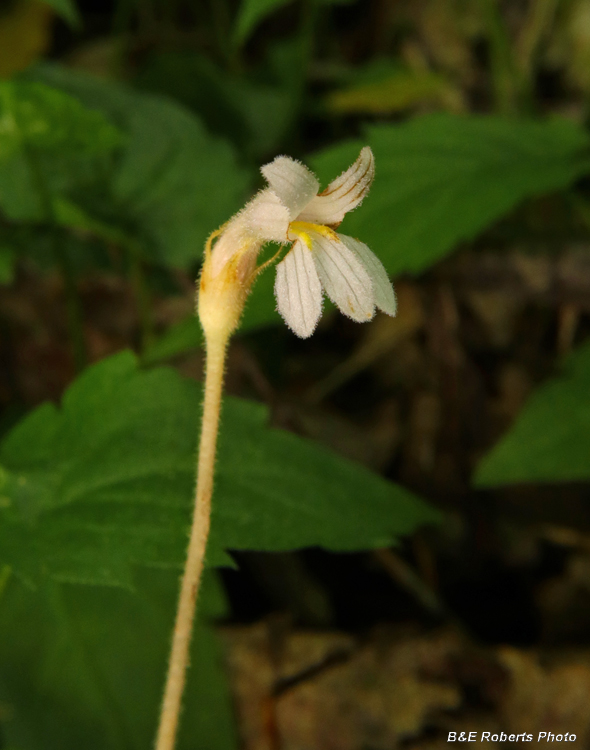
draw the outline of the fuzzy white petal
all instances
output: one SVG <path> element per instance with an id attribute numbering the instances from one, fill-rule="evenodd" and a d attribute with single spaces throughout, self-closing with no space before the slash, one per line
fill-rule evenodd
<path id="1" fill-rule="evenodd" d="M 212 254 L 212 272 L 215 277 L 234 255 L 250 251 L 255 256 L 265 242 L 272 241 L 283 243 L 287 242 L 289 219 L 288 211 L 275 194 L 271 190 L 267 189 L 260 192 L 237 214 L 227 223 L 214 246 Z"/>
<path id="2" fill-rule="evenodd" d="M 302 338 L 308 338 L 313 332 L 321 315 L 322 303 L 322 291 L 320 281 L 312 257 L 312 253 L 302 241 L 297 240 L 286 256 L 277 266 L 275 285 L 275 291 L 278 311 L 295 334 Z"/>
<path id="3" fill-rule="evenodd" d="M 312 256 L 323 287 L 330 298 L 344 314 L 359 322 L 365 322 L 373 317 L 375 311 L 374 296 L 371 280 L 367 272 L 354 253 L 339 240 L 330 239 L 314 231 L 309 233 L 312 243 Z"/>
<path id="4" fill-rule="evenodd" d="M 345 214 L 357 207 L 368 193 L 373 180 L 375 171 L 373 154 L 369 147 L 364 147 L 361 151 L 359 156 L 351 167 L 329 185 L 327 189 L 310 201 L 298 218 L 302 221 L 330 226 L 337 226 L 343 219 Z"/>
<path id="5" fill-rule="evenodd" d="M 289 212 L 273 191 L 266 189 L 259 193 L 244 209 L 243 217 L 252 235 L 263 241 L 272 241 L 282 243 L 287 242 L 287 237 L 289 221 Z"/>
<path id="6" fill-rule="evenodd" d="M 396 316 L 397 304 L 395 293 L 387 273 L 383 265 L 376 255 L 371 251 L 367 245 L 349 236 L 338 234 L 339 238 L 344 245 L 353 252 L 368 273 L 372 283 L 374 294 L 375 303 L 378 308 L 389 315 Z"/>
<path id="7" fill-rule="evenodd" d="M 315 176 L 302 164 L 289 157 L 279 156 L 272 162 L 262 167 L 261 171 L 273 191 L 288 210 L 292 220 L 296 219 L 299 214 L 312 199 L 317 195 L 319 188 L 319 183 Z"/>

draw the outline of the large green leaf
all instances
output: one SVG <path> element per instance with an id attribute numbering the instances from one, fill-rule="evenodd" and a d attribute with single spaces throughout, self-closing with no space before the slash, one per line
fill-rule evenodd
<path id="1" fill-rule="evenodd" d="M 9 564 L 23 579 L 36 583 L 48 575 L 62 581 L 132 586 L 134 565 L 179 566 L 184 558 L 194 481 L 195 448 L 200 412 L 200 389 L 193 381 L 185 380 L 169 368 L 139 371 L 132 353 L 121 353 L 90 368 L 66 391 L 61 410 L 49 403 L 38 408 L 11 432 L 0 449 L 3 472 L 0 478 L 0 564 Z M 437 514 L 410 493 L 322 447 L 287 432 L 266 427 L 266 408 L 254 403 L 228 398 L 225 402 L 208 561 L 211 566 L 229 563 L 225 549 L 279 550 L 318 545 L 338 550 L 371 548 L 392 543 L 396 537 L 437 518 Z"/>
<path id="2" fill-rule="evenodd" d="M 170 96 L 198 114 L 210 131 L 227 138 L 234 143 L 240 151 L 254 161 L 265 158 L 280 148 L 281 141 L 295 116 L 294 99 L 284 81 L 262 81 L 256 73 L 235 73 L 217 66 L 208 58 L 193 52 L 160 52 L 150 56 L 133 83 L 145 90 Z M 270 74 L 269 79 L 279 78 Z M 270 72 L 270 64 L 265 71 Z"/>
<path id="3" fill-rule="evenodd" d="M 566 120 L 533 121 L 484 116 L 453 116 L 449 114 L 434 114 L 413 119 L 402 125 L 373 126 L 367 129 L 367 141 L 375 153 L 376 177 L 372 191 L 362 207 L 345 219 L 340 230 L 366 242 L 380 257 L 391 274 L 422 271 L 456 247 L 460 241 L 470 239 L 511 210 L 525 198 L 563 189 L 590 170 L 590 139 L 582 128 Z M 325 185 L 351 163 L 364 143 L 356 140 L 328 149 L 309 160 Z"/>
<path id="4" fill-rule="evenodd" d="M 586 344 L 570 356 L 564 366 L 562 374 L 539 387 L 531 397 L 509 432 L 481 462 L 475 476 L 475 484 L 480 487 L 486 487 L 525 482 L 548 482 L 581 481 L 590 479 L 590 344 Z"/>
<path id="5" fill-rule="evenodd" d="M 77 748 L 88 750 L 142 750 L 153 745 L 163 686 L 178 589 L 177 573 L 149 571 L 138 576 L 138 596 L 114 589 L 78 586 L 48 582 L 35 592 L 24 587 L 16 578 L 9 581 L 0 603 L 0 706 L 0 725 L 4 742 L 20 750 L 63 750 Z M 213 573 L 206 574 L 199 599 L 200 621 L 195 629 L 191 657 L 193 669 L 189 670 L 178 750 L 229 750 L 236 746 L 230 701 L 220 659 L 220 647 L 211 628 L 204 625 L 208 619 L 227 616 L 223 594 Z"/>
<path id="6" fill-rule="evenodd" d="M 101 222 L 113 222 L 134 235 L 155 259 L 165 264 L 183 267 L 200 257 L 207 236 L 230 217 L 243 204 L 249 179 L 247 173 L 237 165 L 234 150 L 226 141 L 208 133 L 198 118 L 179 105 L 163 97 L 141 93 L 124 86 L 95 78 L 57 66 L 43 66 L 34 71 L 35 78 L 73 95 L 88 107 L 98 110 L 119 126 L 128 137 L 110 184 L 109 193 L 97 201 L 94 195 L 79 196 L 87 213 Z"/>
<path id="7" fill-rule="evenodd" d="M 0 208 L 8 218 L 16 220 L 48 219 L 41 190 L 47 191 L 51 195 L 67 192 L 91 178 L 93 173 L 105 170 L 105 159 L 122 141 L 121 133 L 99 112 L 84 106 L 75 98 L 42 83 L 22 81 L 0 81 Z"/>

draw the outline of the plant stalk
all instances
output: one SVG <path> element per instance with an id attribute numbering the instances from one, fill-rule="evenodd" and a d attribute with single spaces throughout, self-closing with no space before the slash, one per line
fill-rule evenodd
<path id="1" fill-rule="evenodd" d="M 516 85 L 510 40 L 499 7 L 499 0 L 484 0 L 483 6 L 487 28 L 488 40 L 490 51 L 492 80 L 494 88 L 496 110 L 500 113 L 506 115 L 514 114 L 517 108 L 516 95 Z"/>
<path id="2" fill-rule="evenodd" d="M 197 476 L 194 511 L 186 562 L 182 580 L 166 683 L 156 743 L 156 750 L 173 750 L 176 739 L 182 696 L 185 684 L 191 638 L 210 525 L 211 501 L 213 487 L 214 469 L 227 345 L 230 333 L 224 336 L 206 337 L 206 364 L 203 415 L 197 465 Z"/>

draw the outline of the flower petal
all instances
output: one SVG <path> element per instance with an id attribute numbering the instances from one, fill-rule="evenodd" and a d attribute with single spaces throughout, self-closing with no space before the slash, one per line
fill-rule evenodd
<path id="1" fill-rule="evenodd" d="M 302 338 L 308 338 L 313 332 L 321 315 L 322 303 L 322 291 L 320 281 L 312 257 L 312 253 L 302 241 L 297 240 L 286 256 L 277 266 L 277 271 L 275 283 L 275 291 L 278 311 L 295 334 Z"/>
<path id="2" fill-rule="evenodd" d="M 336 239 L 331 239 L 313 230 L 309 235 L 312 242 L 312 256 L 321 282 L 326 292 L 330 298 L 344 314 L 359 322 L 365 322 L 373 317 L 375 309 L 373 289 L 369 275 L 354 253 L 340 241 Z"/>
<path id="3" fill-rule="evenodd" d="M 299 220 L 336 227 L 343 219 L 346 213 L 357 207 L 368 193 L 374 177 L 374 158 L 370 147 L 363 147 L 358 158 L 351 167 L 329 185 L 327 189 L 312 199 L 299 216 Z"/>
<path id="4" fill-rule="evenodd" d="M 273 191 L 266 189 L 259 193 L 245 208 L 243 212 L 243 218 L 251 234 L 259 240 L 286 243 L 289 223 L 289 212 Z"/>
<path id="5" fill-rule="evenodd" d="M 289 157 L 279 156 L 272 162 L 262 167 L 261 171 L 273 191 L 288 210 L 292 220 L 296 219 L 299 214 L 312 199 L 317 195 L 319 188 L 319 183 L 315 176 L 304 165 Z"/>
<path id="6" fill-rule="evenodd" d="M 239 253 L 250 252 L 257 254 L 263 244 L 268 241 L 286 243 L 289 224 L 289 215 L 287 210 L 275 194 L 271 190 L 267 189 L 260 192 L 237 214 L 227 223 L 213 248 L 212 255 L 212 272 L 214 276 L 218 274 L 227 262 L 235 255 Z"/>
<path id="7" fill-rule="evenodd" d="M 350 250 L 351 250 L 361 263 L 367 272 L 371 280 L 373 288 L 375 303 L 378 308 L 389 315 L 395 316 L 397 309 L 397 302 L 394 290 L 387 273 L 383 265 L 376 255 L 363 243 L 349 236 L 338 234 L 339 239 Z"/>

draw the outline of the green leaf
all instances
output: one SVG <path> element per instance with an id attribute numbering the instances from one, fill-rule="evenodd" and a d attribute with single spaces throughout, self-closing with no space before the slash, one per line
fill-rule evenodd
<path id="1" fill-rule="evenodd" d="M 291 0 L 241 0 L 240 6 L 234 28 L 233 37 L 233 44 L 238 47 L 244 44 L 258 25 L 268 16 L 291 2 Z M 319 0 L 321 4 L 330 5 L 352 4 L 355 0 Z"/>
<path id="2" fill-rule="evenodd" d="M 8 218 L 15 220 L 30 220 L 45 219 L 37 169 L 52 195 L 66 192 L 88 179 L 88 175 L 105 166 L 105 160 L 122 142 L 121 133 L 99 112 L 84 106 L 75 98 L 42 83 L 23 81 L 2 81 L 0 85 L 0 208 Z"/>
<path id="3" fill-rule="evenodd" d="M 239 150 L 253 160 L 264 158 L 280 147 L 281 140 L 291 123 L 295 112 L 293 98 L 286 86 L 262 82 L 255 75 L 235 74 L 217 66 L 209 59 L 196 53 L 186 52 L 165 52 L 151 55 L 146 64 L 135 80 L 135 84 L 145 90 L 170 96 L 197 113 L 210 131 L 230 139 Z"/>
<path id="4" fill-rule="evenodd" d="M 540 387 L 533 393 L 513 427 L 480 463 L 475 476 L 475 484 L 479 487 L 489 487 L 514 483 L 582 481 L 590 479 L 590 344 L 587 343 L 568 357 L 561 374 Z"/>
<path id="5" fill-rule="evenodd" d="M 138 596 L 114 589 L 48 583 L 34 593 L 12 578 L 0 603 L 0 659 L 3 666 L 0 681 L 1 728 L 4 742 L 24 750 L 61 750 L 75 747 L 90 750 L 139 750 L 153 745 L 161 699 L 178 589 L 178 575 L 170 572 L 150 571 L 138 576 Z M 196 624 L 191 651 L 192 668 L 189 672 L 178 746 L 180 750 L 230 750 L 236 746 L 231 703 L 221 662 L 220 645 L 207 620 L 228 615 L 223 593 L 214 573 L 205 574 L 199 598 L 200 621 Z"/>
<path id="6" fill-rule="evenodd" d="M 203 335 L 199 319 L 192 313 L 190 316 L 171 326 L 168 330 L 146 349 L 142 356 L 142 364 L 147 367 L 201 347 L 203 340 Z"/>
<path id="7" fill-rule="evenodd" d="M 382 547 L 393 543 L 398 536 L 410 533 L 421 524 L 437 521 L 439 515 L 404 489 L 386 481 L 363 467 L 341 457 L 320 445 L 283 431 L 266 428 L 267 410 L 251 402 L 235 400 L 226 406 L 226 430 L 222 434 L 218 458 L 217 503 L 214 509 L 211 533 L 211 556 L 216 548 L 271 550 L 283 550 L 316 545 L 339 551 Z"/>
<path id="8" fill-rule="evenodd" d="M 380 257 L 390 274 L 423 271 L 457 246 L 460 241 L 470 239 L 506 214 L 526 198 L 564 189 L 590 169 L 588 150 L 590 143 L 587 133 L 574 123 L 564 120 L 533 121 L 481 116 L 453 116 L 449 114 L 435 114 L 416 118 L 400 126 L 385 125 L 367 128 L 367 141 L 375 153 L 376 179 L 370 194 L 361 208 L 345 218 L 340 231 L 362 239 Z M 310 161 L 325 185 L 349 165 L 357 155 L 362 142 L 356 141 L 329 148 Z"/>
<path id="9" fill-rule="evenodd" d="M 101 113 L 85 107 L 75 98 L 42 83 L 19 81 L 1 81 L 0 86 L 0 159 L 4 159 L 25 147 L 33 148 L 41 151 L 82 152 L 93 154 L 112 150 L 121 143 L 121 133 L 109 123 Z"/>
<path id="10" fill-rule="evenodd" d="M 102 196 L 102 206 L 90 194 L 80 206 L 98 221 L 113 223 L 128 234 L 133 234 L 157 262 L 184 268 L 201 256 L 205 240 L 211 232 L 231 217 L 243 204 L 249 177 L 246 171 L 237 165 L 235 152 L 227 142 L 208 133 L 198 118 L 182 107 L 163 97 L 140 93 L 121 85 L 98 79 L 57 66 L 46 65 L 36 69 L 33 76 L 76 97 L 87 106 L 100 111 L 126 133 L 127 139 L 111 182 L 109 195 Z"/>
<path id="11" fill-rule="evenodd" d="M 184 558 L 193 491 L 196 440 L 201 408 L 200 387 L 167 368 L 139 371 L 132 353 L 125 352 L 89 368 L 65 393 L 61 410 L 48 403 L 38 408 L 11 432 L 0 448 L 0 562 L 11 566 L 18 576 L 34 584 L 48 576 L 63 581 L 133 587 L 133 568 L 138 564 L 163 567 L 179 566 Z M 438 515 L 409 492 L 314 443 L 283 431 L 266 427 L 267 410 L 258 404 L 227 398 L 224 407 L 211 535 L 207 553 L 209 566 L 231 564 L 225 549 L 281 550 L 317 545 L 340 551 L 385 546 L 424 523 L 436 521 Z"/>
<path id="12" fill-rule="evenodd" d="M 60 16 L 66 21 L 67 21 L 72 28 L 77 29 L 81 28 L 81 17 L 78 8 L 73 0 L 42 0 L 48 5 Z"/>
<path id="13" fill-rule="evenodd" d="M 433 103 L 453 108 L 461 107 L 461 97 L 455 86 L 444 76 L 429 70 L 414 70 L 401 68 L 390 63 L 388 66 L 383 65 L 383 73 L 379 76 L 377 69 L 373 75 L 367 70 L 367 80 L 353 81 L 352 84 L 330 93 L 327 97 L 327 105 L 330 110 L 338 114 L 362 113 L 367 114 L 385 114 L 404 110 L 423 103 Z"/>
<path id="14" fill-rule="evenodd" d="M 259 23 L 265 18 L 280 8 L 288 4 L 292 0 L 242 0 L 234 28 L 233 39 L 234 46 L 241 46 L 248 38 Z"/>

